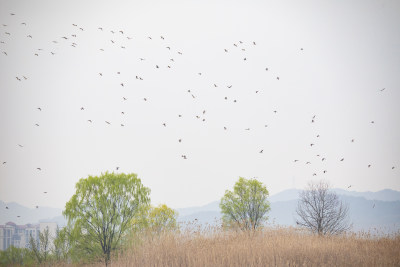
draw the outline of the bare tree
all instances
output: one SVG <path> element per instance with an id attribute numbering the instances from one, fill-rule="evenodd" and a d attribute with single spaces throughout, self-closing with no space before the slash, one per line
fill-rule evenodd
<path id="1" fill-rule="evenodd" d="M 306 228 L 319 235 L 334 234 L 340 234 L 350 229 L 351 227 L 348 214 L 349 209 L 347 204 L 340 201 L 336 193 L 329 190 L 330 186 L 328 182 L 322 181 L 317 182 L 310 182 L 305 190 L 300 193 L 300 197 L 296 211 L 298 217 L 296 220 L 296 224 Z"/>

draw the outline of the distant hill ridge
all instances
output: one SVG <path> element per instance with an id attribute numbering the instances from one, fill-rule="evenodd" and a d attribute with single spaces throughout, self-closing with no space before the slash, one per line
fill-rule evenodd
<path id="1" fill-rule="evenodd" d="M 387 189 L 376 192 L 365 192 L 349 191 L 342 189 L 333 189 L 342 199 L 349 203 L 351 219 L 354 224 L 356 229 L 365 229 L 371 227 L 386 227 L 390 229 L 400 229 L 400 191 Z M 66 225 L 66 221 L 62 214 L 62 209 L 48 207 L 30 208 L 26 207 L 14 202 L 6 203 L 0 200 L 0 224 L 4 224 L 9 221 L 13 221 L 17 224 L 35 223 L 42 222 L 56 222 L 61 226 Z M 270 196 L 271 210 L 268 215 L 269 221 L 282 225 L 294 225 L 295 211 L 300 189 L 289 189 Z M 196 219 L 201 223 L 208 223 L 212 224 L 221 217 L 219 206 L 219 200 L 218 200 L 203 206 L 182 208 L 177 210 L 179 214 L 178 221 L 192 221 Z"/>
<path id="2" fill-rule="evenodd" d="M 387 189 L 376 192 L 363 192 L 349 191 L 342 189 L 333 189 L 339 196 L 342 200 L 349 204 L 350 214 L 350 219 L 353 224 L 353 230 L 367 230 L 373 228 L 377 228 L 381 231 L 389 233 L 400 230 L 400 191 Z M 295 226 L 295 212 L 299 194 L 303 190 L 297 189 L 288 189 L 274 195 L 270 196 L 269 200 L 271 204 L 271 210 L 268 214 L 269 222 L 275 224 L 291 226 Z M 219 206 L 219 201 L 215 201 L 203 206 L 189 208 L 177 209 L 179 213 L 179 221 L 183 222 L 196 220 L 200 223 L 214 224 L 216 220 L 221 218 Z"/>

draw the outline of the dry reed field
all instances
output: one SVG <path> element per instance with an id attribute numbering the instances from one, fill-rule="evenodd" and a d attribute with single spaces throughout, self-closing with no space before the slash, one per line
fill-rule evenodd
<path id="1" fill-rule="evenodd" d="M 374 237 L 368 234 L 356 234 L 344 236 L 337 236 L 321 237 L 296 230 L 292 228 L 262 230 L 254 234 L 220 231 L 215 229 L 203 231 L 189 231 L 178 234 L 164 234 L 160 236 L 151 238 L 142 238 L 140 243 L 134 242 L 131 247 L 126 249 L 112 261 L 111 266 L 115 267 L 130 266 L 400 266 L 400 238 L 399 234 L 389 237 Z"/>

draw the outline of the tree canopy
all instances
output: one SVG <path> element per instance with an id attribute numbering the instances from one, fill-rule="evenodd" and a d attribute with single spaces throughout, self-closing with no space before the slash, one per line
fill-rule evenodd
<path id="1" fill-rule="evenodd" d="M 304 227 L 315 233 L 320 235 L 331 234 L 339 234 L 351 228 L 348 217 L 348 206 L 339 199 L 335 192 L 329 191 L 330 187 L 328 183 L 323 181 L 318 182 L 310 182 L 305 190 L 300 193 L 300 197 L 296 211 L 298 217 L 296 221 L 297 225 Z"/>
<path id="2" fill-rule="evenodd" d="M 269 201 L 267 200 L 269 193 L 267 189 L 260 181 L 253 179 L 248 180 L 242 177 L 241 176 L 234 186 L 233 191 L 226 190 L 225 194 L 222 198 L 220 204 L 222 215 L 222 219 L 225 225 L 236 226 L 243 230 L 254 230 L 261 226 L 263 222 L 268 219 L 266 214 L 270 209 Z"/>
<path id="3" fill-rule="evenodd" d="M 119 246 L 130 225 L 131 221 L 142 205 L 148 205 L 150 201 L 149 195 L 150 189 L 142 185 L 141 181 L 136 174 L 111 173 L 107 172 L 99 176 L 92 176 L 80 179 L 76 186 L 76 192 L 66 204 L 64 214 L 68 220 L 68 224 L 73 228 L 71 234 L 74 238 L 74 247 L 92 256 L 97 255 L 102 257 L 107 267 L 110 260 L 111 252 Z"/>
<path id="4" fill-rule="evenodd" d="M 164 204 L 162 204 L 156 207 L 150 206 L 143 206 L 140 210 L 135 216 L 132 221 L 132 228 L 135 233 L 142 233 L 159 234 L 166 231 L 170 231 L 177 230 L 178 226 L 177 219 L 178 213 Z"/>

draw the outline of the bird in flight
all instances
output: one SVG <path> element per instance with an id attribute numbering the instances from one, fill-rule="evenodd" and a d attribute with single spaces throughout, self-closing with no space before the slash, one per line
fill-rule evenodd
<path id="1" fill-rule="evenodd" d="M 9 207 L 7 206 L 4 208 L 9 209 Z"/>
<path id="2" fill-rule="evenodd" d="M 351 188 L 353 186 L 351 185 L 350 185 L 346 188 Z"/>
<path id="3" fill-rule="evenodd" d="M 163 126 L 166 127 L 166 123 L 163 123 Z"/>
<path id="4" fill-rule="evenodd" d="M 42 192 L 45 194 L 47 194 L 47 191 Z"/>
<path id="5" fill-rule="evenodd" d="M 1 164 L 6 164 L 8 162 L 5 161 Z"/>
<path id="6" fill-rule="evenodd" d="M 38 207 L 40 206 L 36 206 L 36 209 L 40 208 Z"/>
<path id="7" fill-rule="evenodd" d="M 82 110 L 84 110 L 84 107 L 79 108 Z"/>
<path id="8" fill-rule="evenodd" d="M 107 121 L 105 121 L 106 123 L 110 125 L 111 123 Z"/>
<path id="9" fill-rule="evenodd" d="M 381 92 L 385 90 L 387 88 L 384 88 L 380 90 Z"/>
<path id="10" fill-rule="evenodd" d="M 38 124 L 34 124 L 38 127 L 40 125 Z"/>
<path id="11" fill-rule="evenodd" d="M 24 145 L 18 144 L 18 146 L 22 148 L 23 146 Z"/>
<path id="12" fill-rule="evenodd" d="M 298 162 L 300 160 L 295 159 L 294 162 Z"/>
<path id="13" fill-rule="evenodd" d="M 116 170 L 119 170 L 119 167 L 116 167 Z"/>
<path id="14" fill-rule="evenodd" d="M 263 153 L 263 149 L 261 150 L 260 151 L 259 153 Z"/>
<path id="15" fill-rule="evenodd" d="M 89 119 L 88 122 L 92 123 L 92 120 Z"/>
<path id="16" fill-rule="evenodd" d="M 369 164 L 368 167 L 369 169 L 371 166 L 371 164 Z"/>
<path id="17" fill-rule="evenodd" d="M 40 171 L 41 171 L 41 168 L 35 168 Z"/>

